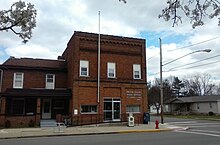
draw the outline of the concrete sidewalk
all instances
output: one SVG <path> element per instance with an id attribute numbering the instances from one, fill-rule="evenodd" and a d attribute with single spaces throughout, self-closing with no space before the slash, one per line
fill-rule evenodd
<path id="1" fill-rule="evenodd" d="M 102 134 L 114 134 L 119 133 L 148 132 L 158 132 L 165 131 L 180 130 L 184 130 L 187 128 L 183 128 L 174 126 L 169 126 L 165 124 L 161 124 L 159 125 L 159 129 L 155 129 L 155 125 L 154 123 L 151 123 L 147 124 L 143 124 L 135 125 L 134 127 L 130 127 L 123 125 L 112 126 L 110 125 L 99 125 L 101 124 L 95 125 L 78 126 L 72 127 L 68 127 L 68 128 L 61 126 L 62 127 L 48 128 L 24 128 L 4 129 L 0 129 L 0 139 L 20 138 L 36 137 L 40 137 L 59 136 L 64 136 L 79 135 L 83 135 Z"/>

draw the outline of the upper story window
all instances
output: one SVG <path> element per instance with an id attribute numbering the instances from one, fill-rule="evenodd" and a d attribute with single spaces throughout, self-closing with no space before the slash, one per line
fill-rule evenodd
<path id="1" fill-rule="evenodd" d="M 15 72 L 17 73 L 14 73 L 13 88 L 23 88 L 23 78 L 24 74 L 20 72 Z"/>
<path id="2" fill-rule="evenodd" d="M 136 79 L 141 79 L 141 65 L 139 64 L 133 64 L 133 78 Z"/>
<path id="3" fill-rule="evenodd" d="M 81 60 L 80 61 L 80 76 L 85 76 L 85 77 L 89 76 L 89 61 Z"/>
<path id="4" fill-rule="evenodd" d="M 116 76 L 116 66 L 115 68 L 116 64 L 114 63 L 112 63 L 108 62 L 107 65 L 107 74 L 108 78 L 115 78 Z"/>
<path id="5" fill-rule="evenodd" d="M 46 89 L 54 89 L 55 85 L 55 74 L 46 74 Z"/>

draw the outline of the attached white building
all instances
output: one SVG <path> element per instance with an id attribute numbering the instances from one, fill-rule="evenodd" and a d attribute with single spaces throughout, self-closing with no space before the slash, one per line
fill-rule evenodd
<path id="1" fill-rule="evenodd" d="M 210 112 L 212 112 L 216 114 L 220 114 L 220 96 L 196 96 L 192 97 L 181 97 L 175 98 L 170 100 L 165 103 L 168 108 L 167 112 L 172 113 L 180 113 L 184 114 L 191 113 L 202 113 L 207 114 Z"/>

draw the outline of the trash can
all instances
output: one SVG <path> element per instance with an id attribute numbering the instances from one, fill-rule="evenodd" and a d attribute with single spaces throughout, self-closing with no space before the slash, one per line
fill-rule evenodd
<path id="1" fill-rule="evenodd" d="M 134 127 L 134 119 L 133 114 L 129 114 L 128 119 L 128 126 L 130 127 Z"/>
<path id="2" fill-rule="evenodd" d="M 143 118 L 143 124 L 148 124 L 149 121 L 150 123 L 150 114 L 148 113 L 144 113 Z"/>

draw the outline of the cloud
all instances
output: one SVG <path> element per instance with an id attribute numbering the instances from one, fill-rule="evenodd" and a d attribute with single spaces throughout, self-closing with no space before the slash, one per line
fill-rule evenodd
<path id="1" fill-rule="evenodd" d="M 10 47 L 5 50 L 8 55 L 11 56 L 18 57 L 18 58 L 20 57 L 24 57 L 39 58 L 56 59 L 59 54 L 60 53 L 52 52 L 48 49 L 38 45 L 32 44 L 30 45 L 19 45 L 15 47 Z"/>
<path id="2" fill-rule="evenodd" d="M 101 11 L 101 33 L 105 34 L 146 38 L 147 44 L 147 58 L 153 57 L 147 61 L 148 67 L 148 72 L 151 78 L 158 77 L 159 67 L 159 43 L 158 39 L 162 38 L 163 56 L 163 62 L 169 61 L 196 50 L 209 48 L 213 51 L 208 54 L 198 54 L 190 55 L 172 63 L 171 63 L 162 69 L 167 70 L 172 68 L 219 54 L 220 54 L 219 43 L 220 43 L 219 38 L 205 43 L 185 48 L 185 46 L 189 46 L 193 44 L 213 38 L 219 35 L 218 19 L 208 20 L 208 23 L 201 27 L 194 29 L 192 29 L 190 22 L 183 16 L 183 23 L 178 25 L 179 26 L 172 27 L 172 21 L 166 22 L 162 19 L 158 19 L 158 16 L 166 5 L 166 1 L 156 0 L 152 1 L 140 0 L 130 0 L 125 4 L 116 0 L 55 0 L 40 1 L 32 0 L 28 0 L 25 2 L 32 2 L 37 10 L 37 26 L 33 31 L 33 38 L 25 45 L 21 44 L 21 40 L 16 35 L 11 32 L 0 32 L 0 45 L 1 49 L 0 56 L 4 55 L 4 59 L 10 56 L 23 57 L 27 57 L 55 59 L 65 50 L 66 46 L 74 31 L 81 31 L 97 33 L 98 31 L 98 12 Z M 203 72 L 210 73 L 217 77 L 220 73 L 217 62 L 206 66 L 187 69 L 187 73 Z M 181 70 L 164 72 L 164 77 L 172 75 L 179 76 L 183 76 L 186 74 L 186 70 Z M 0 5 L 0 9 L 8 9 L 15 0 L 1 0 Z M 218 60 L 218 56 L 214 59 L 208 61 L 212 62 Z M 203 64 L 201 63 L 197 63 L 196 65 Z M 204 63 L 209 63 L 206 60 Z"/>

